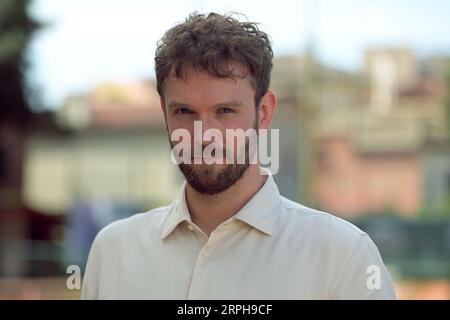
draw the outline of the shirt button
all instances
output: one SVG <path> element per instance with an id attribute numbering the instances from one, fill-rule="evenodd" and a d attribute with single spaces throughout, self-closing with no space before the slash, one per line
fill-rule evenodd
<path id="1" fill-rule="evenodd" d="M 188 229 L 191 231 L 194 231 L 194 229 L 192 225 L 188 225 Z"/>

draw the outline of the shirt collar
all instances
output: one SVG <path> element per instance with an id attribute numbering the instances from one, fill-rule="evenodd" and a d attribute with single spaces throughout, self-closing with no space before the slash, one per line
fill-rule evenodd
<path id="1" fill-rule="evenodd" d="M 180 193 L 178 197 L 170 208 L 168 215 L 163 225 L 163 230 L 161 235 L 161 239 L 166 238 L 181 222 L 186 221 L 191 222 L 191 218 L 189 212 L 186 200 L 186 181 L 184 181 L 182 185 Z"/>
<path id="2" fill-rule="evenodd" d="M 259 230 L 268 235 L 272 235 L 276 218 L 276 215 L 273 209 L 281 202 L 280 194 L 277 186 L 269 170 L 264 168 L 260 168 L 267 175 L 267 179 L 263 186 L 233 217 L 233 218 L 241 221 Z M 165 238 L 174 231 L 179 224 L 184 221 L 192 222 L 186 200 L 186 181 L 184 181 L 179 196 L 172 206 L 170 207 L 168 215 L 163 225 L 163 230 L 161 235 L 161 239 Z"/>

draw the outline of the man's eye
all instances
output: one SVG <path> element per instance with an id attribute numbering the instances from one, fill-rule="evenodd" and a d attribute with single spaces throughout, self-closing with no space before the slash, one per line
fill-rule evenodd
<path id="1" fill-rule="evenodd" d="M 175 113 L 178 114 L 190 114 L 193 112 L 187 108 L 180 108 L 176 110 Z"/>
<path id="2" fill-rule="evenodd" d="M 220 108 L 219 111 L 219 113 L 234 113 L 234 110 L 230 108 Z"/>

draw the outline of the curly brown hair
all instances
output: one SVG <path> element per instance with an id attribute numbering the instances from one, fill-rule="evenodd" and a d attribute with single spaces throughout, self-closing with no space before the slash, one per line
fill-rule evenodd
<path id="1" fill-rule="evenodd" d="M 158 92 L 163 98 L 163 85 L 173 68 L 176 78 L 185 77 L 187 67 L 205 71 L 212 75 L 217 77 L 234 79 L 241 76 L 246 77 L 250 72 L 250 80 L 255 92 L 255 104 L 257 108 L 262 97 L 269 88 L 273 54 L 269 36 L 258 28 L 257 23 L 249 22 L 241 22 L 233 17 L 234 13 L 224 14 L 210 13 L 206 16 L 195 12 L 188 16 L 184 22 L 177 25 L 167 31 L 158 43 L 155 56 L 155 66 Z M 230 63 L 237 63 L 245 67 L 244 74 L 238 75 L 230 67 Z"/>

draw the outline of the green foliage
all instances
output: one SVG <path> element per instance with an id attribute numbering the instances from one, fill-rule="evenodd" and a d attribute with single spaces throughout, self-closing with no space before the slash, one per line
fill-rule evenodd
<path id="1" fill-rule="evenodd" d="M 24 58 L 27 47 L 34 31 L 38 28 L 38 24 L 30 17 L 28 10 L 29 0 L 1 0 L 0 3 L 0 124 L 5 123 L 26 124 L 30 119 L 30 111 L 26 98 L 24 80 L 24 73 L 26 66 Z"/>

